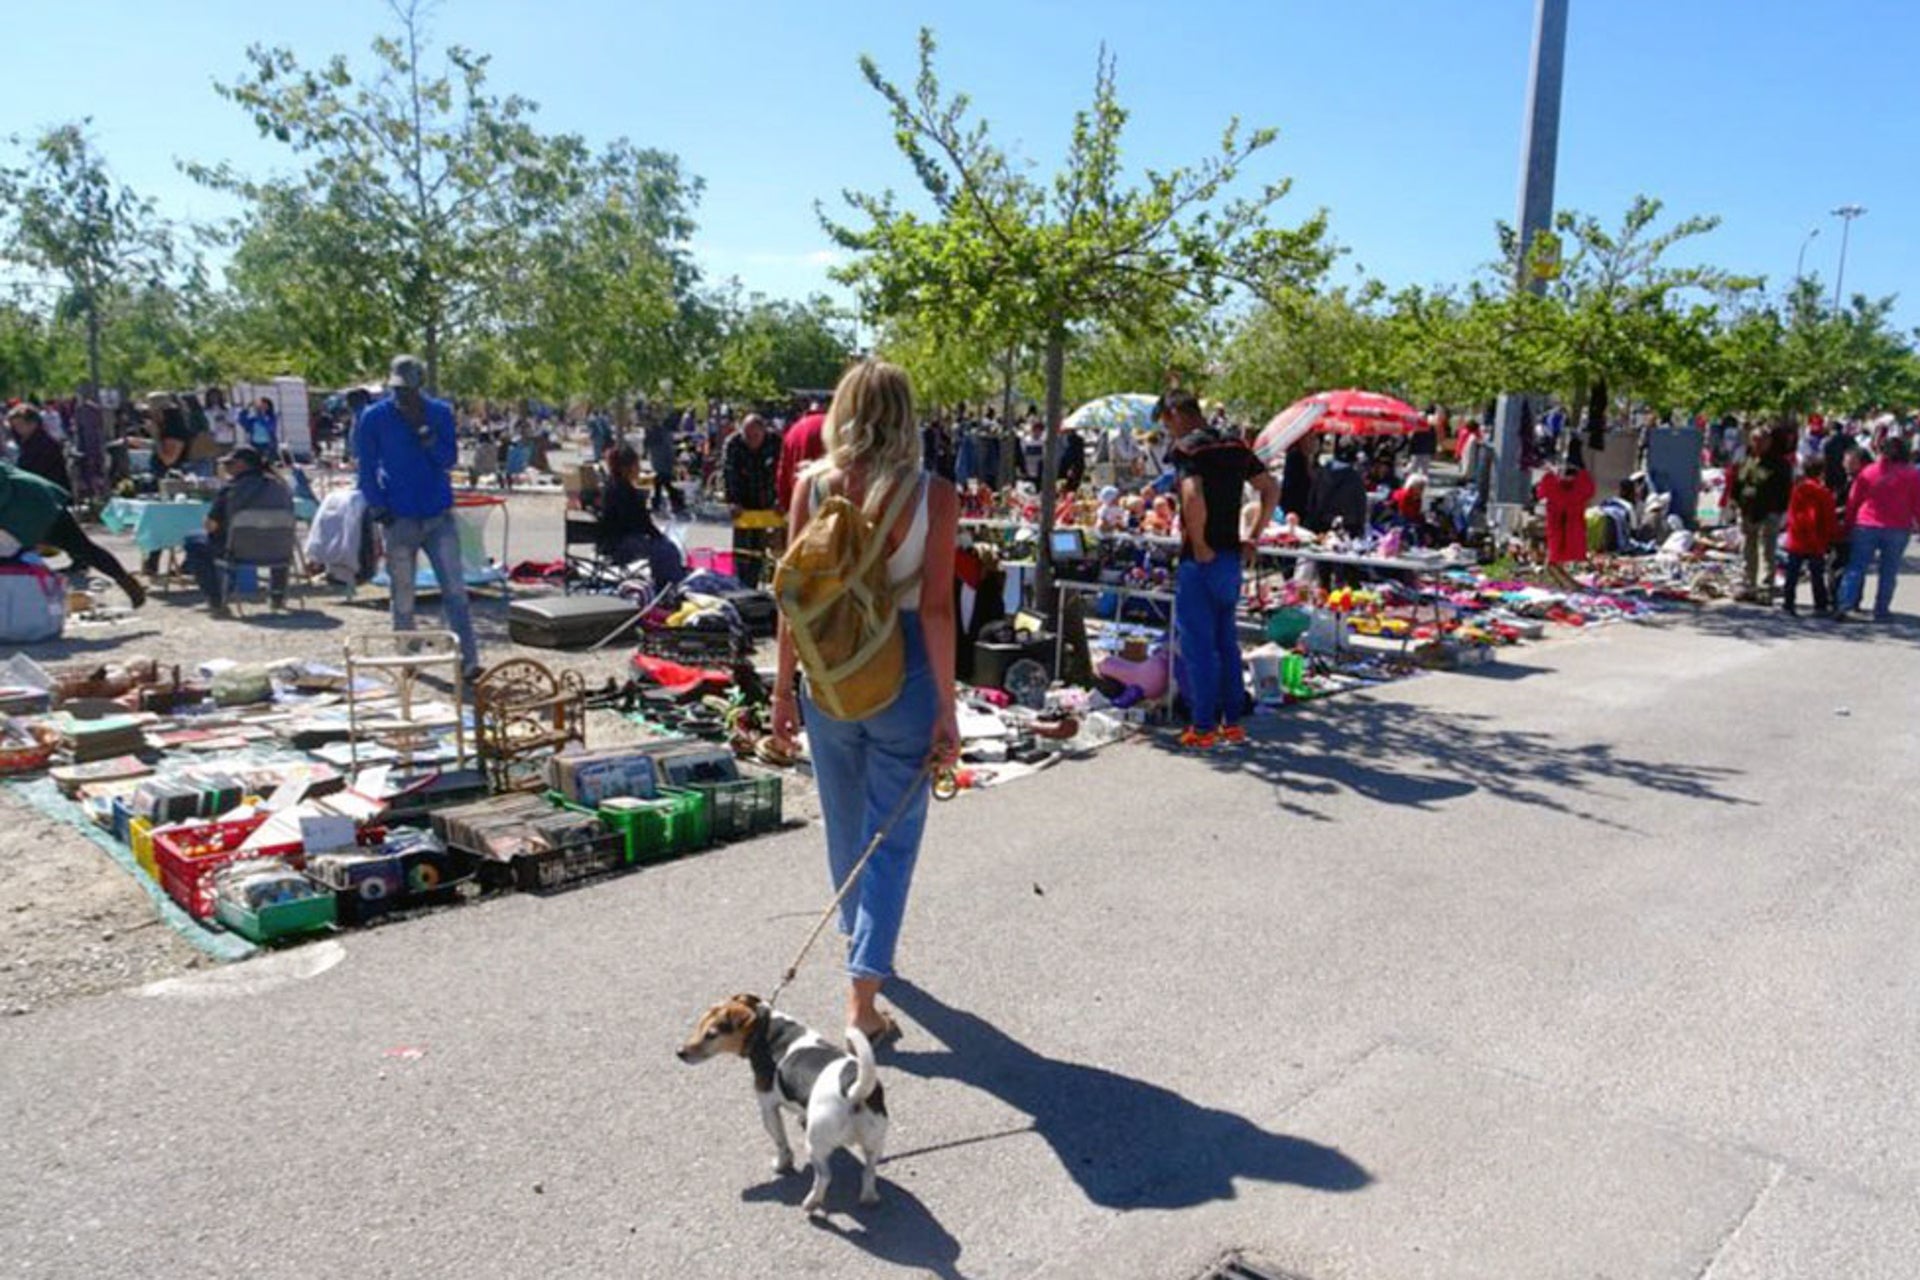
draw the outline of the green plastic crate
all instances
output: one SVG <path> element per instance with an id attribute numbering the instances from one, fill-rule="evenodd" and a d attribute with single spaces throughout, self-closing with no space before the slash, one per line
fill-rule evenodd
<path id="1" fill-rule="evenodd" d="M 628 863 L 644 864 L 707 848 L 712 842 L 711 801 L 698 792 L 667 790 L 658 798 L 642 801 L 640 807 L 624 809 L 590 808 L 575 803 L 556 790 L 545 793 L 551 804 L 577 812 L 596 814 L 603 824 L 623 835 Z"/>
<path id="2" fill-rule="evenodd" d="M 707 816 L 708 802 L 704 796 L 691 792 L 667 792 L 658 798 L 619 808 L 602 807 L 596 811 L 602 822 L 626 835 L 629 860 L 639 863 L 656 861 L 705 847 L 711 840 L 711 823 Z"/>
<path id="3" fill-rule="evenodd" d="M 337 918 L 335 896 L 329 891 L 313 897 L 265 906 L 256 912 L 217 896 L 215 903 L 215 916 L 219 922 L 232 931 L 256 943 L 264 943 L 333 927 Z"/>
<path id="4" fill-rule="evenodd" d="M 683 790 L 703 796 L 707 801 L 711 839 L 723 842 L 742 839 L 775 829 L 780 825 L 782 814 L 782 778 L 776 774 L 743 778 L 733 782 L 693 783 Z"/>

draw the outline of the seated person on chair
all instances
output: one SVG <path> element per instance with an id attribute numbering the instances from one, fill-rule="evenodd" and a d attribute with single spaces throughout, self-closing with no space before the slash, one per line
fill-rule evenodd
<path id="1" fill-rule="evenodd" d="M 21 403 L 8 411 L 8 422 L 17 450 L 16 466 L 20 470 L 34 474 L 69 493 L 73 490 L 64 450 L 44 426 L 41 411 L 31 404 Z"/>
<path id="2" fill-rule="evenodd" d="M 214 617 L 229 616 L 225 592 L 228 537 L 234 518 L 244 511 L 275 511 L 293 515 L 293 494 L 287 484 L 272 472 L 260 451 L 246 444 L 231 451 L 221 463 L 228 477 L 214 499 L 205 523 L 206 533 L 189 538 L 185 547 L 185 565 L 207 596 Z M 270 605 L 277 610 L 285 608 L 290 566 L 283 564 L 269 567 Z"/>
<path id="3" fill-rule="evenodd" d="M 609 452 L 609 482 L 599 498 L 599 551 L 607 560 L 623 566 L 644 558 L 648 562 L 655 591 L 663 591 L 685 576 L 684 560 L 679 549 L 652 521 L 647 499 L 638 486 L 640 463 L 637 449 L 624 443 Z"/>

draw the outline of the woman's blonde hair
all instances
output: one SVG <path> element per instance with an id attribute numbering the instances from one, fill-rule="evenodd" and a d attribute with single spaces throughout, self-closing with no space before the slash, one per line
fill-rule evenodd
<path id="1" fill-rule="evenodd" d="M 877 514 L 897 485 L 915 481 L 922 467 L 921 437 L 914 420 L 912 388 L 907 372 L 894 364 L 868 357 L 851 366 L 838 382 L 823 428 L 826 455 L 806 471 L 805 480 L 831 474 L 861 473 L 865 482 L 864 507 L 870 515 Z"/>

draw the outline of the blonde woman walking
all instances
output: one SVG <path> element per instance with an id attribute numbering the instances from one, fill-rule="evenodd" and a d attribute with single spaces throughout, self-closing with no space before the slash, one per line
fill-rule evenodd
<path id="1" fill-rule="evenodd" d="M 843 496 L 878 522 L 907 485 L 915 491 L 884 534 L 888 581 L 892 584 L 905 648 L 905 676 L 899 694 L 887 707 L 861 720 L 840 721 L 821 713 L 797 682 L 797 648 L 782 617 L 772 723 L 775 736 L 788 741 L 798 732 L 803 711 L 826 827 L 830 873 L 837 890 L 888 815 L 905 806 L 840 908 L 840 929 L 849 941 L 847 969 L 851 984 L 847 1021 L 877 1042 L 897 1034 L 897 1024 L 876 1005 L 879 990 L 893 971 L 893 958 L 927 815 L 930 787 L 927 763 L 950 764 L 959 754 L 954 693 L 955 618 L 952 585 L 958 506 L 953 484 L 924 472 L 909 377 L 897 366 L 869 358 L 851 367 L 837 385 L 824 428 L 826 455 L 807 469 L 795 484 L 789 522 L 789 546 L 798 544 L 813 515 L 830 496 Z"/>

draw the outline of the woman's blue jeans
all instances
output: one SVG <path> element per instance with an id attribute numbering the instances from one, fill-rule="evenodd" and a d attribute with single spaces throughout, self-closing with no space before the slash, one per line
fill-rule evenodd
<path id="1" fill-rule="evenodd" d="M 1237 613 L 1243 569 L 1237 552 L 1219 553 L 1205 566 L 1190 558 L 1182 561 L 1178 568 L 1174 615 L 1183 680 L 1180 687 L 1192 714 L 1192 725 L 1203 731 L 1212 731 L 1222 723 L 1237 724 L 1245 708 L 1245 692 L 1237 628 Z"/>
<path id="2" fill-rule="evenodd" d="M 906 673 L 901 693 L 887 709 L 861 721 L 837 721 L 820 712 L 802 688 L 803 714 L 825 822 L 831 878 L 837 891 L 904 794 L 914 792 L 840 907 L 840 931 L 851 940 L 846 971 L 853 977 L 880 980 L 892 976 L 894 954 L 927 816 L 931 781 L 923 767 L 930 754 L 938 704 L 918 614 L 904 611 L 898 616 L 906 647 Z"/>
<path id="3" fill-rule="evenodd" d="M 1910 532 L 1904 529 L 1858 526 L 1851 532 L 1846 569 L 1842 579 L 1839 608 L 1849 611 L 1860 608 L 1866 575 L 1872 561 L 1877 557 L 1879 564 L 1873 615 L 1878 620 L 1889 616 L 1900 566 L 1910 539 Z"/>

